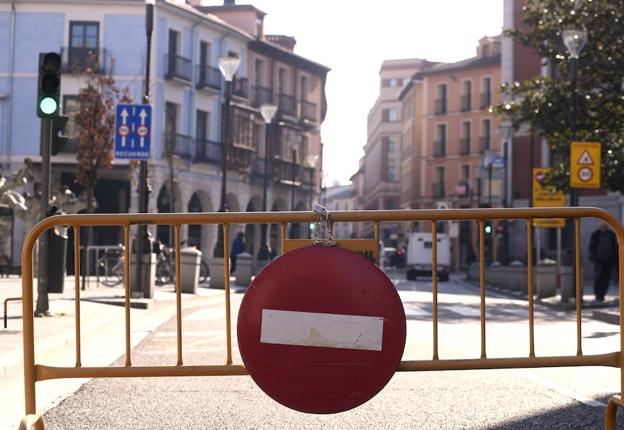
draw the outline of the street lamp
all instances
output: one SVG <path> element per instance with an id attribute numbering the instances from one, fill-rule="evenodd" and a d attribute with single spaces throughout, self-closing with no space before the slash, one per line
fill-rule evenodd
<path id="1" fill-rule="evenodd" d="M 291 149 L 292 170 L 291 175 L 291 201 L 290 210 L 293 211 L 295 210 L 295 190 L 296 176 L 297 146 L 297 142 L 294 141 L 290 143 Z M 298 236 L 299 224 L 295 223 L 291 223 L 291 238 L 297 238 Z"/>
<path id="2" fill-rule="evenodd" d="M 240 64 L 240 58 L 233 56 L 219 57 L 218 65 L 225 81 L 225 101 L 221 111 L 223 126 L 221 136 L 221 161 L 222 179 L 219 212 L 228 212 L 227 201 L 226 187 L 227 175 L 227 152 L 229 145 L 231 124 L 230 123 L 230 105 L 232 93 L 232 86 L 235 74 Z M 213 254 L 214 257 L 224 257 L 223 244 L 223 227 L 220 223 L 217 240 Z"/>
<path id="3" fill-rule="evenodd" d="M 511 122 L 503 123 L 500 128 L 503 139 L 503 155 L 505 164 L 504 173 L 503 207 L 510 207 L 510 198 L 511 192 L 509 180 L 509 169 L 511 162 L 509 155 L 509 150 L 510 140 L 513 134 L 513 126 Z M 508 265 L 509 259 L 509 231 L 508 220 L 504 220 L 505 224 L 503 234 L 504 254 L 503 263 Z"/>
<path id="4" fill-rule="evenodd" d="M 571 113 L 570 120 L 572 131 L 572 141 L 576 140 L 577 128 L 577 93 L 576 89 L 577 81 L 577 63 L 580 53 L 585 45 L 587 40 L 587 33 L 585 30 L 573 29 L 569 29 L 562 32 L 562 36 L 563 42 L 567 49 L 571 60 L 571 97 Z M 570 206 L 578 206 L 579 202 L 579 193 L 577 189 L 572 188 L 570 192 Z"/>
<path id="5" fill-rule="evenodd" d="M 277 110 L 277 106 L 270 104 L 262 104 L 260 107 L 260 111 L 265 123 L 265 142 L 264 165 L 263 190 L 262 211 L 267 212 L 267 198 L 268 176 L 269 156 L 270 152 L 271 124 Z M 268 226 L 266 223 L 261 225 L 261 242 L 259 252 L 257 257 L 259 261 L 268 261 L 270 258 L 269 246 L 267 242 L 267 230 Z"/>

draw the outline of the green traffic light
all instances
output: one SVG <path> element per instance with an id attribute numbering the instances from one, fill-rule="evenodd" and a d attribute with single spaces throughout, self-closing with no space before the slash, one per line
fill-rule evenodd
<path id="1" fill-rule="evenodd" d="M 492 227 L 490 225 L 486 225 L 485 228 L 485 232 L 486 234 L 490 234 L 492 231 Z"/>
<path id="2" fill-rule="evenodd" d="M 49 115 L 54 114 L 57 110 L 58 106 L 57 102 L 54 98 L 50 97 L 45 97 L 43 98 L 42 98 L 39 105 L 40 109 L 41 112 L 47 115 Z"/>

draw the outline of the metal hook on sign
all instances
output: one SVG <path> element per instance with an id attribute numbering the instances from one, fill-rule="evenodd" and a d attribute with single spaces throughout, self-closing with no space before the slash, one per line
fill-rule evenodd
<path id="1" fill-rule="evenodd" d="M 325 207 L 317 203 L 314 206 L 313 211 L 319 215 L 320 219 L 319 228 L 315 230 L 315 238 L 313 241 L 314 245 L 330 246 L 334 246 L 337 244 L 333 239 L 333 223 L 329 217 L 329 213 Z M 323 238 L 326 234 L 327 238 Z"/>

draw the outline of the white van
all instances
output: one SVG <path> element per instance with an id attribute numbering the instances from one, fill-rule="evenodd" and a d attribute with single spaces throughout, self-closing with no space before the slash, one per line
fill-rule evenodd
<path id="1" fill-rule="evenodd" d="M 419 276 L 432 276 L 432 233 L 412 233 L 409 237 L 407 249 L 406 266 L 407 270 L 406 277 L 409 280 L 414 280 Z M 448 281 L 449 277 L 451 257 L 450 240 L 446 234 L 437 233 L 437 249 L 438 277 L 440 281 Z"/>

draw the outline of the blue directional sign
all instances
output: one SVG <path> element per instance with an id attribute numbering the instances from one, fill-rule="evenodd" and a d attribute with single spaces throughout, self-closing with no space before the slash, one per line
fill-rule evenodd
<path id="1" fill-rule="evenodd" d="M 151 114 L 151 105 L 119 104 L 116 108 L 115 143 L 115 158 L 126 159 L 148 160 L 150 156 Z"/>

